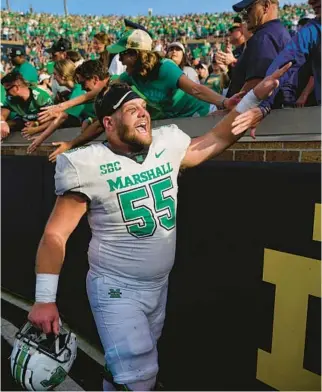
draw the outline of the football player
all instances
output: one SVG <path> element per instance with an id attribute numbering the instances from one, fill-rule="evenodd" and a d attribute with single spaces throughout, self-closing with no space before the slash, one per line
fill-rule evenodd
<path id="1" fill-rule="evenodd" d="M 87 293 L 100 338 L 105 351 L 106 369 L 106 379 L 103 385 L 104 390 L 152 390 L 155 386 L 158 369 L 157 343 L 164 323 L 168 282 L 168 277 L 174 263 L 176 232 L 177 178 L 180 169 L 193 167 L 220 154 L 239 138 L 231 133 L 231 124 L 236 116 L 257 105 L 278 86 L 278 78 L 289 68 L 288 64 L 260 83 L 214 128 L 204 135 L 192 140 L 175 125 L 168 125 L 152 130 L 150 116 L 146 109 L 146 102 L 125 84 L 115 84 L 100 92 L 95 103 L 97 116 L 106 133 L 107 141 L 68 151 L 58 156 L 55 178 L 57 201 L 46 227 L 38 249 L 36 264 L 36 294 L 35 303 L 29 315 L 29 320 L 46 333 L 59 333 L 59 313 L 55 302 L 59 275 L 64 258 L 66 242 L 83 215 L 87 213 L 92 235 L 88 253 L 89 261 L 89 271 L 87 277 Z"/>

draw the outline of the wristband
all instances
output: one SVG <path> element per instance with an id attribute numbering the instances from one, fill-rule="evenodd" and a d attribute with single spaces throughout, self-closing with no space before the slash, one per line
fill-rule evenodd
<path id="1" fill-rule="evenodd" d="M 37 274 L 36 279 L 36 289 L 35 300 L 36 302 L 45 303 L 49 303 L 56 302 L 56 297 L 57 289 L 58 285 L 59 275 L 55 274 L 44 274 L 40 273 L 42 274 Z"/>
<path id="2" fill-rule="evenodd" d="M 225 109 L 225 102 L 227 99 L 228 98 L 224 97 L 223 98 L 219 104 L 217 105 L 216 105 L 219 110 L 221 110 Z"/>
<path id="3" fill-rule="evenodd" d="M 248 110 L 258 106 L 261 101 L 262 100 L 258 99 L 254 93 L 254 91 L 253 89 L 248 92 L 238 104 L 235 109 L 237 112 L 242 113 L 248 111 Z"/>
<path id="4" fill-rule="evenodd" d="M 261 106 L 260 104 L 259 108 L 261 111 L 264 119 L 267 115 L 269 115 L 271 111 L 271 108 L 267 106 Z"/>

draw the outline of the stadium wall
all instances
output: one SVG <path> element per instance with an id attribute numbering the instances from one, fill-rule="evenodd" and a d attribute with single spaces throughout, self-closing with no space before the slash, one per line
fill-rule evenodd
<path id="1" fill-rule="evenodd" d="M 167 390 L 321 390 L 321 167 L 318 163 L 238 161 L 212 161 L 180 174 L 177 219 L 177 245 L 175 265 L 170 277 L 167 316 L 163 333 L 159 344 L 160 360 L 160 379 Z M 34 296 L 34 266 L 36 250 L 45 225 L 55 200 L 53 175 L 55 167 L 43 156 L 6 156 L 2 156 L 2 289 L 33 302 Z M 59 283 L 58 306 L 65 321 L 92 344 L 101 347 L 86 296 L 85 281 L 87 270 L 87 248 L 90 237 L 90 230 L 84 217 L 68 242 L 65 262 Z M 319 141 L 314 139 L 314 125 L 304 127 L 312 133 L 306 137 L 309 141 L 294 141 L 302 144 L 303 149 L 293 148 L 300 155 L 318 145 Z M 246 145 L 234 152 L 246 151 L 255 144 L 246 140 Z M 275 143 L 272 151 L 284 152 L 285 141 L 279 150 Z"/>
<path id="2" fill-rule="evenodd" d="M 295 162 L 308 163 L 321 162 L 321 107 L 312 107 L 303 109 L 290 109 L 276 110 L 258 127 L 255 140 L 246 135 L 230 149 L 221 154 L 216 160 L 225 161 L 270 162 Z M 215 116 L 211 116 L 200 118 L 182 118 L 152 122 L 155 127 L 174 123 L 191 137 L 199 136 L 213 127 L 217 122 L 221 120 L 222 116 L 218 114 Z M 71 140 L 81 131 L 75 128 L 57 130 L 33 155 L 40 156 L 48 156 L 54 149 L 51 142 Z M 27 147 L 29 143 L 17 131 L 6 139 L 2 144 L 2 155 L 26 155 Z M 97 142 L 105 140 L 103 134 L 95 140 Z"/>

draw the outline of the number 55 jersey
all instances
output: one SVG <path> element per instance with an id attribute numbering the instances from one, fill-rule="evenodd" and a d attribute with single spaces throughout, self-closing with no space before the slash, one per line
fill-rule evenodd
<path id="1" fill-rule="evenodd" d="M 88 219 L 92 234 L 88 252 L 90 269 L 93 274 L 119 277 L 144 282 L 161 282 L 166 280 L 174 262 L 176 235 L 177 180 L 181 162 L 191 141 L 189 136 L 184 133 L 175 125 L 169 125 L 152 130 L 152 143 L 145 158 L 137 157 L 136 161 L 126 156 L 114 153 L 106 144 L 96 144 L 68 151 L 58 156 L 56 166 L 55 183 L 57 195 L 63 195 L 69 192 L 76 192 L 85 195 L 89 202 Z"/>

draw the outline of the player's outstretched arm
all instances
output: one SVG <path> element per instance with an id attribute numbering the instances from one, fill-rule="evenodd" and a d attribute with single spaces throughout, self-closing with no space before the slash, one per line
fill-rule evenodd
<path id="1" fill-rule="evenodd" d="M 64 142 L 55 142 L 51 144 L 58 146 L 54 152 L 49 155 L 49 162 L 55 162 L 58 155 L 68 150 L 76 147 L 81 146 L 88 142 L 93 140 L 101 134 L 104 130 L 99 121 L 95 121 L 90 125 L 88 126 L 84 132 L 75 138 L 70 141 Z"/>
<path id="2" fill-rule="evenodd" d="M 38 248 L 36 260 L 36 300 L 28 316 L 29 321 L 34 325 L 42 330 L 47 334 L 52 332 L 57 335 L 59 332 L 59 316 L 56 304 L 56 295 L 60 271 L 65 257 L 65 248 L 67 240 L 78 224 L 81 217 L 85 214 L 87 207 L 86 200 L 80 196 L 75 194 L 68 194 L 65 196 L 59 196 L 47 224 Z"/>
<path id="3" fill-rule="evenodd" d="M 292 63 L 288 63 L 283 67 L 264 79 L 252 90 L 243 98 L 241 102 L 212 129 L 204 135 L 196 138 L 192 140 L 181 165 L 184 168 L 192 167 L 197 165 L 218 155 L 235 143 L 244 133 L 236 134 L 232 134 L 232 124 L 234 120 L 238 115 L 258 106 L 260 102 L 270 96 L 274 90 L 279 84 L 279 78 L 291 67 Z"/>

